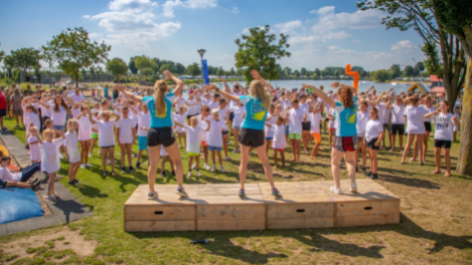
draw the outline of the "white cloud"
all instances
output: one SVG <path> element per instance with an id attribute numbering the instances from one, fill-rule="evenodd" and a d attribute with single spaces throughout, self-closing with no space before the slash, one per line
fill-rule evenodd
<path id="1" fill-rule="evenodd" d="M 104 35 L 101 33 L 89 33 L 89 38 L 94 39 L 102 37 Z"/>
<path id="2" fill-rule="evenodd" d="M 334 13 L 335 7 L 336 6 L 326 6 L 324 7 L 323 7 L 317 10 L 313 10 L 309 12 L 312 14 L 318 14 L 322 16 L 324 16 L 331 13 Z"/>
<path id="3" fill-rule="evenodd" d="M 318 22 L 311 28 L 314 31 L 322 31 L 339 28 L 361 29 L 370 28 L 381 26 L 381 20 L 385 15 L 382 11 L 371 9 L 365 11 L 359 10 L 353 13 L 348 13 L 344 12 L 335 14 L 334 12 L 325 15 L 319 18 Z"/>
<path id="4" fill-rule="evenodd" d="M 240 11 L 238 7 L 234 7 L 230 10 L 235 14 L 241 13 L 240 12 Z"/>
<path id="5" fill-rule="evenodd" d="M 407 50 L 416 48 L 417 46 L 413 44 L 410 40 L 403 40 L 394 44 L 391 48 L 391 50 L 395 51 L 400 50 Z"/>
<path id="6" fill-rule="evenodd" d="M 109 9 L 112 10 L 118 11 L 122 10 L 126 10 L 138 12 L 143 12 L 158 6 L 158 3 L 154 2 L 152 2 L 149 0 L 112 0 L 108 5 Z"/>
<path id="7" fill-rule="evenodd" d="M 361 40 L 357 39 L 355 39 L 351 41 L 353 42 L 351 43 L 361 43 Z"/>
<path id="8" fill-rule="evenodd" d="M 217 57 L 215 58 L 221 60 L 234 59 L 234 55 L 229 54 L 225 54 Z"/>
<path id="9" fill-rule="evenodd" d="M 349 34 L 344 31 L 340 31 L 338 32 L 329 32 L 323 35 L 324 39 L 330 39 L 339 40 L 351 37 L 353 36 Z"/>
<path id="10" fill-rule="evenodd" d="M 303 26 L 303 23 L 299 20 L 294 20 L 296 21 L 291 21 L 278 24 L 277 24 L 273 27 L 277 29 L 282 33 L 285 33 L 283 34 L 289 33 L 294 29 L 299 28 Z"/>
<path id="11" fill-rule="evenodd" d="M 188 0 L 184 2 L 179 0 L 167 0 L 163 5 L 163 11 L 162 15 L 166 17 L 174 17 L 174 9 L 179 8 L 200 9 L 209 8 L 218 6 L 217 1 L 218 0 Z"/>

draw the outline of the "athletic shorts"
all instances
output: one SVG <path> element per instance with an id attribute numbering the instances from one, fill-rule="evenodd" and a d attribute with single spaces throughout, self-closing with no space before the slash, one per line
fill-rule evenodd
<path id="1" fill-rule="evenodd" d="M 208 146 L 208 150 L 211 151 L 221 151 L 222 149 L 222 147 L 210 146 Z"/>
<path id="2" fill-rule="evenodd" d="M 404 135 L 404 124 L 392 124 L 391 129 L 393 135 L 397 135 L 397 134 L 401 136 L 402 135 Z"/>
<path id="3" fill-rule="evenodd" d="M 201 146 L 208 147 L 208 145 L 206 141 L 201 141 Z"/>
<path id="4" fill-rule="evenodd" d="M 236 125 L 234 125 L 233 124 L 232 129 L 239 130 L 240 130 L 240 126 Z"/>
<path id="5" fill-rule="evenodd" d="M 2 179 L 0 179 L 0 187 L 5 188 L 7 184 L 7 181 Z"/>
<path id="6" fill-rule="evenodd" d="M 436 140 L 435 138 L 434 142 L 434 146 L 435 148 L 439 148 L 450 149 L 450 148 L 452 144 L 452 142 L 451 141 L 443 140 Z"/>
<path id="7" fill-rule="evenodd" d="M 268 141 L 269 141 L 273 139 L 273 137 L 267 137 L 265 138 L 267 142 Z"/>
<path id="8" fill-rule="evenodd" d="M 384 131 L 385 130 L 390 131 L 391 130 L 390 127 L 392 127 L 388 124 L 383 124 Z"/>
<path id="9" fill-rule="evenodd" d="M 234 112 L 230 112 L 229 115 L 229 121 L 231 121 L 231 123 L 234 119 Z"/>
<path id="10" fill-rule="evenodd" d="M 335 136 L 334 144 L 334 148 L 339 151 L 342 152 L 352 152 L 358 149 L 358 138 L 357 136 L 353 136 L 343 137 Z"/>
<path id="11" fill-rule="evenodd" d="M 431 122 L 424 122 L 425 130 L 427 132 L 432 132 L 432 129 Z"/>
<path id="12" fill-rule="evenodd" d="M 302 129 L 303 131 L 307 131 L 311 130 L 311 122 L 302 122 Z"/>
<path id="13" fill-rule="evenodd" d="M 6 116 L 7 114 L 6 109 L 0 109 L 0 118 Z"/>
<path id="14" fill-rule="evenodd" d="M 65 131 L 65 126 L 63 125 L 53 125 L 53 129 L 56 130 L 61 131 Z"/>
<path id="15" fill-rule="evenodd" d="M 329 128 L 330 133 L 331 132 L 335 132 L 337 130 L 334 128 Z"/>
<path id="16" fill-rule="evenodd" d="M 288 138 L 290 139 L 288 140 L 301 140 L 301 134 L 294 133 L 290 133 Z"/>
<path id="17" fill-rule="evenodd" d="M 141 151 L 146 150 L 147 148 L 147 137 L 145 136 L 138 136 L 138 150 Z"/>
<path id="18" fill-rule="evenodd" d="M 98 139 L 98 133 L 92 133 L 92 139 Z"/>
<path id="19" fill-rule="evenodd" d="M 239 139 L 239 143 L 240 143 L 245 146 L 249 146 L 255 148 L 264 145 L 265 139 L 263 130 L 257 130 L 245 128 L 242 128 L 240 132 Z"/>
<path id="20" fill-rule="evenodd" d="M 289 126 L 285 126 L 285 135 L 289 135 Z"/>
<path id="21" fill-rule="evenodd" d="M 114 146 L 105 146 L 99 148 L 101 149 L 106 149 L 113 148 L 116 146 L 112 145 Z"/>
<path id="22" fill-rule="evenodd" d="M 321 134 L 319 133 L 314 132 L 312 133 L 311 134 L 315 140 L 316 144 L 320 144 L 322 140 Z"/>
<path id="23" fill-rule="evenodd" d="M 227 135 L 228 134 L 228 130 L 226 130 L 222 132 L 222 135 Z"/>
<path id="24" fill-rule="evenodd" d="M 201 153 L 197 153 L 187 152 L 188 156 L 190 157 L 199 156 L 200 154 Z"/>
<path id="25" fill-rule="evenodd" d="M 159 128 L 150 128 L 147 135 L 147 146 L 152 147 L 157 146 L 162 144 L 164 147 L 168 147 L 175 143 L 175 138 L 172 132 L 172 128 L 170 127 L 161 127 Z"/>
<path id="26" fill-rule="evenodd" d="M 367 142 L 367 147 L 370 149 L 375 150 L 379 150 L 380 144 L 379 146 L 375 146 L 375 144 L 378 140 L 378 138 L 375 138 L 371 140 L 372 141 Z"/>

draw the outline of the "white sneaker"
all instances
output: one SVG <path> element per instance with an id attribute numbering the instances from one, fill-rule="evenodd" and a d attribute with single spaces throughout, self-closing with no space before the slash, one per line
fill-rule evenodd
<path id="1" fill-rule="evenodd" d="M 187 174 L 187 178 L 190 178 L 192 176 L 191 172 L 188 172 Z"/>
<path id="2" fill-rule="evenodd" d="M 86 165 L 85 164 L 82 164 L 81 163 L 80 168 L 85 169 L 86 167 Z"/>
<path id="3" fill-rule="evenodd" d="M 61 159 L 65 158 L 64 157 L 61 152 L 59 155 L 60 160 Z"/>
<path id="4" fill-rule="evenodd" d="M 181 149 L 182 148 L 179 144 L 178 148 Z"/>
<path id="5" fill-rule="evenodd" d="M 85 166 L 91 168 L 89 167 L 93 167 L 91 164 L 87 163 L 86 162 Z"/>
<path id="6" fill-rule="evenodd" d="M 221 172 L 225 172 L 225 169 L 222 165 L 221 168 Z"/>
<path id="7" fill-rule="evenodd" d="M 89 153 L 88 157 L 92 157 L 92 153 Z"/>
<path id="8" fill-rule="evenodd" d="M 211 172 L 215 172 L 216 170 L 216 166 L 214 165 L 211 170 Z"/>
<path id="9" fill-rule="evenodd" d="M 235 153 L 239 152 L 238 151 L 237 147 L 236 149 L 235 147 L 232 152 Z"/>
<path id="10" fill-rule="evenodd" d="M 225 160 L 229 161 L 230 160 L 231 160 L 229 156 L 228 156 L 224 158 L 226 159 Z"/>
<path id="11" fill-rule="evenodd" d="M 199 171 L 196 171 L 196 175 L 199 177 L 202 175 Z"/>
<path id="12" fill-rule="evenodd" d="M 350 192 L 353 193 L 357 193 L 357 186 L 356 182 L 352 182 L 351 185 L 351 187 Z"/>
<path id="13" fill-rule="evenodd" d="M 193 164 L 191 167 L 192 171 L 194 169 L 196 169 L 196 164 Z"/>
<path id="14" fill-rule="evenodd" d="M 110 164 L 110 159 L 107 159 L 106 163 L 109 164 Z"/>
<path id="15" fill-rule="evenodd" d="M 207 164 L 205 164 L 204 167 L 204 169 L 209 170 L 210 170 L 210 166 Z"/>
<path id="16" fill-rule="evenodd" d="M 341 194 L 342 192 L 340 187 L 338 188 L 334 187 L 336 186 L 331 186 L 330 189 L 330 191 L 336 194 Z"/>

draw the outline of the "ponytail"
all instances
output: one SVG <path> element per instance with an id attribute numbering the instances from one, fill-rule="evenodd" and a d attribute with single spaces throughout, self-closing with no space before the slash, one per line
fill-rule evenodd
<path id="1" fill-rule="evenodd" d="M 154 87 L 155 92 L 154 95 L 155 99 L 156 115 L 160 117 L 165 116 L 166 112 L 166 103 L 164 98 L 167 91 L 167 85 L 164 80 L 157 80 Z"/>
<path id="2" fill-rule="evenodd" d="M 33 105 L 29 104 L 27 106 L 26 104 L 26 109 L 31 109 L 31 111 L 37 115 L 39 115 L 37 110 Z"/>

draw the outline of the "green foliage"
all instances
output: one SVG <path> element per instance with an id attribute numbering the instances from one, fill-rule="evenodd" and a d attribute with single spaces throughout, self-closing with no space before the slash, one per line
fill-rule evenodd
<path id="1" fill-rule="evenodd" d="M 154 68 L 147 67 L 140 70 L 140 71 L 142 75 L 146 76 L 150 76 L 155 74 L 154 70 L 152 69 Z"/>
<path id="2" fill-rule="evenodd" d="M 172 71 L 171 70 L 171 65 L 169 64 L 163 64 L 165 65 L 161 65 L 159 69 L 159 72 L 162 73 L 166 70 Z"/>
<path id="3" fill-rule="evenodd" d="M 334 76 L 337 78 L 339 78 L 341 73 L 340 70 L 335 70 L 334 72 Z"/>
<path id="4" fill-rule="evenodd" d="M 307 75 L 307 70 L 304 66 L 302 69 L 301 67 L 300 74 L 300 75 L 305 76 Z"/>
<path id="5" fill-rule="evenodd" d="M 25 72 L 30 69 L 40 69 L 41 66 L 39 62 L 42 57 L 41 54 L 40 56 L 41 51 L 33 48 L 23 48 L 13 51 L 11 51 L 11 55 L 13 58 L 13 67 L 16 68 L 21 69 Z"/>
<path id="6" fill-rule="evenodd" d="M 315 72 L 314 74 L 313 72 L 312 79 L 316 79 L 314 80 L 319 79 L 319 77 L 317 73 Z"/>
<path id="7" fill-rule="evenodd" d="M 300 75 L 300 74 L 299 70 L 295 70 L 293 73 L 293 74 L 295 77 L 299 77 Z"/>
<path id="8" fill-rule="evenodd" d="M 129 61 L 128 66 L 129 69 L 132 74 L 136 74 L 138 73 L 138 69 L 135 64 L 135 60 L 134 62 L 135 57 L 131 57 Z"/>
<path id="9" fill-rule="evenodd" d="M 319 68 L 316 68 L 314 72 L 319 78 L 321 75 L 321 70 L 320 72 Z"/>
<path id="10" fill-rule="evenodd" d="M 413 67 L 409 65 L 405 67 L 403 71 L 403 75 L 406 77 L 411 77 L 415 75 L 415 71 Z"/>
<path id="11" fill-rule="evenodd" d="M 152 60 L 148 57 L 144 55 L 140 56 L 136 56 L 134 60 L 135 64 L 135 65 L 141 72 L 141 74 L 146 75 L 142 73 L 142 69 L 149 68 L 151 68 L 155 72 L 159 70 L 158 65 Z"/>
<path id="12" fill-rule="evenodd" d="M 434 4 L 436 10 L 435 14 L 438 20 L 444 28 L 447 31 L 458 36 L 462 36 L 465 40 L 466 36 L 465 32 L 467 27 L 469 28 L 469 35 L 470 33 L 470 29 L 472 26 L 472 2 L 469 0 L 435 0 L 433 4 Z M 467 37 L 472 38 L 472 35 Z"/>
<path id="13" fill-rule="evenodd" d="M 108 57 L 108 53 L 111 49 L 111 46 L 107 46 L 103 41 L 100 45 L 97 41 L 91 42 L 85 29 L 81 27 L 72 29 L 69 28 L 58 35 L 53 37 L 53 40 L 49 41 L 46 46 L 42 46 L 42 50 L 45 60 L 52 66 L 56 61 L 58 64 L 58 68 L 60 69 L 72 79 L 76 81 L 76 86 L 77 88 L 80 77 L 80 69 L 87 68 L 95 64 L 104 63 Z"/>
<path id="14" fill-rule="evenodd" d="M 0 52 L 0 63 L 1 63 L 5 55 L 5 53 L 2 49 Z"/>
<path id="15" fill-rule="evenodd" d="M 396 78 L 401 76 L 402 73 L 399 65 L 395 64 L 390 67 L 390 71 L 392 79 Z"/>
<path id="16" fill-rule="evenodd" d="M 276 60 L 286 57 L 290 57 L 291 53 L 285 50 L 291 46 L 287 43 L 288 35 L 281 34 L 278 43 L 276 43 L 276 34 L 269 34 L 270 28 L 267 24 L 265 27 L 258 27 L 249 29 L 250 35 L 242 35 L 241 39 L 237 38 L 235 42 L 238 46 L 238 51 L 235 56 L 236 60 L 236 67 L 240 68 L 245 67 L 244 73 L 247 82 L 252 80 L 250 73 L 251 70 L 258 70 L 262 77 L 269 80 L 280 79 L 279 66 L 276 62 Z"/>
<path id="17" fill-rule="evenodd" d="M 384 82 L 391 79 L 391 75 L 389 71 L 384 69 L 380 69 L 382 70 L 378 70 L 371 73 L 371 79 L 377 82 Z"/>
<path id="18" fill-rule="evenodd" d="M 417 62 L 414 68 L 415 68 L 415 72 L 416 71 L 419 73 L 424 71 L 425 69 L 424 63 L 422 62 Z"/>
<path id="19" fill-rule="evenodd" d="M 201 71 L 200 67 L 198 63 L 194 63 L 190 65 L 187 68 L 187 74 L 192 76 L 194 78 L 196 76 L 201 75 Z"/>
<path id="20" fill-rule="evenodd" d="M 427 55 L 428 59 L 424 60 L 424 65 L 426 69 L 426 73 L 429 75 L 435 75 L 442 76 L 443 74 L 443 65 L 441 61 L 440 60 L 437 49 L 437 45 L 434 44 L 430 42 L 425 42 L 422 48 L 421 48 L 423 52 Z"/>
<path id="21" fill-rule="evenodd" d="M 325 70 L 321 71 L 321 75 L 322 77 L 326 77 L 330 75 L 330 71 L 327 69 L 323 69 Z"/>
<path id="22" fill-rule="evenodd" d="M 107 62 L 106 69 L 109 72 L 114 76 L 118 78 L 119 78 L 120 75 L 124 75 L 127 73 L 128 69 L 128 67 L 124 61 L 120 58 L 113 58 L 113 59 Z"/>
<path id="23" fill-rule="evenodd" d="M 186 70 L 186 68 L 183 64 L 179 63 L 178 62 L 175 66 L 175 73 L 180 75 L 185 74 Z"/>

